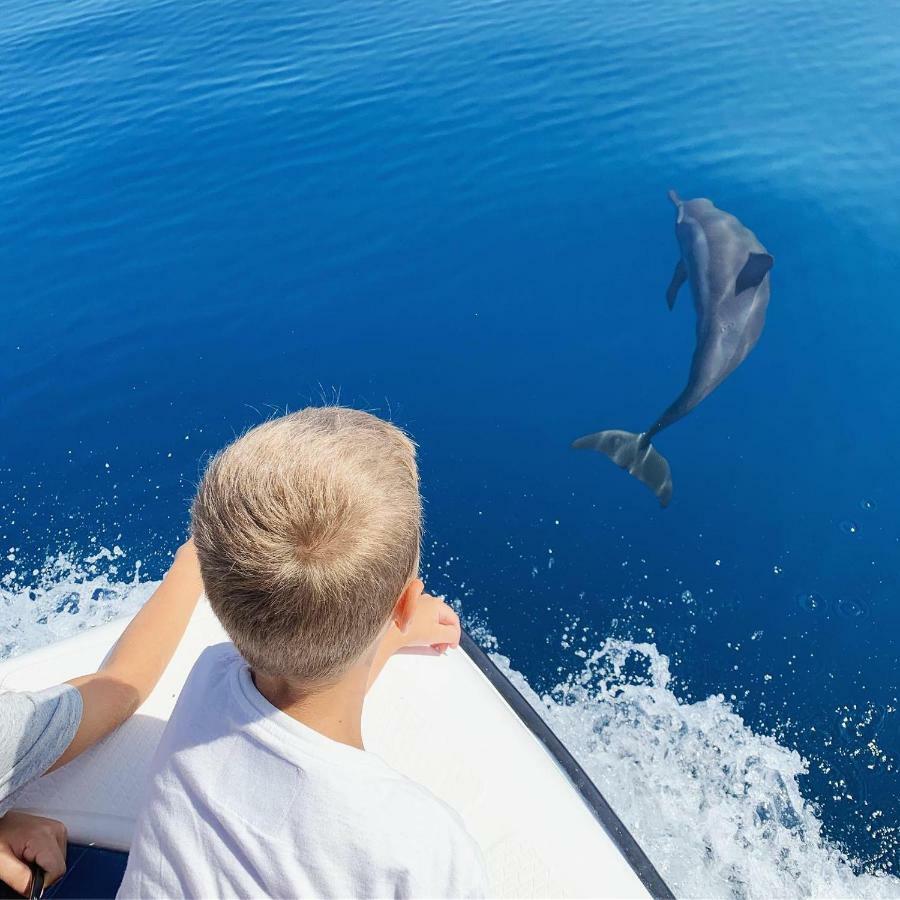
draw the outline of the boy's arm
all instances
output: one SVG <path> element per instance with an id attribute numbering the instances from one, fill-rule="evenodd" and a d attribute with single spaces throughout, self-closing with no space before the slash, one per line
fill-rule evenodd
<path id="1" fill-rule="evenodd" d="M 459 618 L 455 611 L 441 599 L 422 592 L 421 581 L 418 588 L 409 617 L 402 621 L 403 628 L 393 619 L 377 649 L 370 672 L 367 690 L 371 688 L 389 658 L 396 653 L 406 649 L 415 649 L 421 652 L 438 655 L 459 645 L 461 627 Z"/>
<path id="2" fill-rule="evenodd" d="M 158 588 L 133 619 L 115 645 L 97 673 L 77 678 L 69 682 L 81 692 L 83 703 L 82 719 L 72 742 L 49 771 L 62 766 L 114 730 L 133 714 L 154 688 L 174 653 L 202 593 L 202 581 L 193 541 L 189 540 L 177 550 L 173 564 Z"/>

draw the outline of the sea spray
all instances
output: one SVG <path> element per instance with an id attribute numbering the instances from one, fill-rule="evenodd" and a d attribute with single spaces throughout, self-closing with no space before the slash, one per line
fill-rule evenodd
<path id="1" fill-rule="evenodd" d="M 506 658 L 494 652 L 493 658 L 580 761 L 678 896 L 751 898 L 802 897 L 900 897 L 900 880 L 889 875 L 860 873 L 855 862 L 825 838 L 815 808 L 802 797 L 797 778 L 806 772 L 806 763 L 797 752 L 780 745 L 774 738 L 754 733 L 718 694 L 697 702 L 683 702 L 672 692 L 669 659 L 652 644 L 610 639 L 584 657 L 582 669 L 571 673 L 549 693 L 539 697 Z"/>
<path id="2" fill-rule="evenodd" d="M 137 611 L 154 590 L 158 582 L 141 581 L 141 564 L 139 559 L 127 565 L 126 554 L 118 545 L 111 548 L 100 547 L 85 555 L 72 550 L 49 556 L 37 568 L 24 564 L 13 547 L 6 555 L 10 568 L 0 579 L 0 660 L 55 642 L 85 629 Z"/>

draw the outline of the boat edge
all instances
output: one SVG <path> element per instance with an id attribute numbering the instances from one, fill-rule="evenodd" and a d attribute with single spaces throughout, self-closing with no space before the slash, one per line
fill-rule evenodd
<path id="1" fill-rule="evenodd" d="M 464 629 L 461 634 L 460 647 L 499 693 L 522 722 L 554 758 L 593 815 L 655 900 L 676 900 L 675 896 L 637 841 L 614 811 L 597 786 L 560 739 L 524 696 L 503 673 L 488 655 Z"/>

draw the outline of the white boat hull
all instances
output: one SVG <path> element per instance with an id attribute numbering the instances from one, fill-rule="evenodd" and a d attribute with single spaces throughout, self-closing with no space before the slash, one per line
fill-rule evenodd
<path id="1" fill-rule="evenodd" d="M 568 771 L 554 752 L 548 729 L 543 743 L 489 680 L 502 678 L 476 649 L 471 656 L 461 650 L 439 658 L 404 654 L 392 658 L 370 694 L 364 719 L 365 745 L 400 771 L 426 786 L 458 811 L 484 851 L 494 897 L 628 897 L 667 896 L 665 886 L 613 813 L 601 810 L 577 788 L 580 769 Z M 180 648 L 161 681 L 137 714 L 113 735 L 69 765 L 39 780 L 22 795 L 19 807 L 62 820 L 67 825 L 71 841 L 127 851 L 152 755 L 183 683 L 196 658 L 205 647 L 227 639 L 205 601 L 194 616 Z M 120 620 L 0 664 L 0 690 L 35 690 L 95 670 L 128 621 Z"/>

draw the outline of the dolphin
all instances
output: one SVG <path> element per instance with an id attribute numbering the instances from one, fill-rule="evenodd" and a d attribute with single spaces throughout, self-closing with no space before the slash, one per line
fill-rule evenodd
<path id="1" fill-rule="evenodd" d="M 673 309 L 679 289 L 688 280 L 693 295 L 696 314 L 696 344 L 687 385 L 676 399 L 644 433 L 636 434 L 619 430 L 607 430 L 584 436 L 573 442 L 572 447 L 598 450 L 649 487 L 664 508 L 670 503 L 673 488 L 669 463 L 650 443 L 657 433 L 687 415 L 725 380 L 744 360 L 756 344 L 763 329 L 770 293 L 770 272 L 774 260 L 754 234 L 732 215 L 717 208 L 708 198 L 682 200 L 674 190 L 668 193 L 677 211 L 675 230 L 681 253 L 666 294 L 669 310 Z"/>

